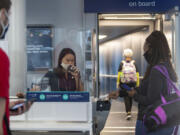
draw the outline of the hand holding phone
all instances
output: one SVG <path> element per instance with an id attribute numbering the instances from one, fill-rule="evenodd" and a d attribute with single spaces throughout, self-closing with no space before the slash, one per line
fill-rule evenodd
<path id="1" fill-rule="evenodd" d="M 18 111 L 18 108 L 22 108 L 23 109 L 24 104 L 25 106 L 25 101 L 24 103 L 21 103 L 17 104 L 10 108 L 10 111 Z"/>
<path id="2" fill-rule="evenodd" d="M 109 92 L 108 98 L 111 99 L 117 99 L 119 95 L 119 91 L 114 91 L 110 93 Z"/>
<path id="3" fill-rule="evenodd" d="M 76 66 L 70 65 L 69 65 L 67 69 L 68 72 L 72 74 L 76 79 L 76 77 L 79 78 L 80 76 L 80 71 Z"/>
<path id="4" fill-rule="evenodd" d="M 10 115 L 19 115 L 27 111 L 28 111 L 28 110 L 31 106 L 33 102 L 34 101 L 31 101 L 27 100 L 29 101 L 19 100 L 17 101 L 11 101 L 9 105 Z"/>

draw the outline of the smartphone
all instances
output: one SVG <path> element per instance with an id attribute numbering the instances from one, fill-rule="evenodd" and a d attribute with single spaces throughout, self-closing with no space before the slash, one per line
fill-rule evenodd
<path id="1" fill-rule="evenodd" d="M 29 102 L 31 102 L 31 104 L 35 101 L 37 100 L 33 98 L 34 99 L 27 100 L 21 103 L 14 105 L 11 109 L 10 107 L 10 111 L 17 111 L 18 109 L 19 108 L 24 106 L 25 104 L 25 106 L 28 105 Z"/>
<path id="2" fill-rule="evenodd" d="M 25 104 L 25 102 L 21 103 L 14 105 L 11 109 L 10 107 L 10 111 L 17 111 L 19 107 L 20 108 L 23 107 Z"/>

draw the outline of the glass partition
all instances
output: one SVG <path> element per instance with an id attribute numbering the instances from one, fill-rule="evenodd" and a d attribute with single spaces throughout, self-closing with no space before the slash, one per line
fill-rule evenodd
<path id="1" fill-rule="evenodd" d="M 52 50 L 53 47 L 52 55 L 45 56 L 45 50 L 41 53 L 38 58 L 33 56 L 37 55 L 32 53 L 31 52 L 31 56 L 27 55 L 31 58 L 31 63 L 38 63 L 31 66 L 28 60 L 28 67 L 33 67 L 33 70 L 28 68 L 28 75 L 27 82 L 29 90 L 35 91 L 39 90 L 60 91 L 79 91 L 76 86 L 72 86 L 75 85 L 83 85 L 84 84 L 85 74 L 85 58 L 89 61 L 91 61 L 91 52 L 86 51 L 86 53 L 85 54 L 84 42 L 83 37 L 84 39 L 84 32 L 79 30 L 71 29 L 70 30 L 59 28 L 61 27 L 54 27 L 53 42 L 51 43 L 53 43 L 52 47 L 48 47 Z M 38 45 L 32 45 L 34 50 L 38 50 L 40 45 L 41 46 L 45 46 L 42 41 L 42 43 Z M 38 39 L 35 38 L 31 43 L 38 44 Z M 27 46 L 27 52 L 29 55 L 30 51 L 30 50 L 29 46 Z M 47 87 L 43 87 L 48 83 L 48 85 L 55 85 L 53 86 Z M 40 34 L 42 39 L 43 37 L 43 33 L 39 33 L 39 36 Z M 47 66 L 43 68 L 38 67 L 38 65 L 43 66 Z M 74 69 L 70 70 L 70 65 L 72 65 Z M 76 80 L 76 72 L 78 75 L 78 80 Z M 77 82 L 75 81 L 79 81 L 83 82 L 81 83 L 76 84 Z M 82 90 L 85 90 L 84 85 Z M 50 53 L 47 50 L 46 53 Z M 91 71 L 89 74 L 90 77 L 91 73 Z M 51 61 L 52 63 L 52 68 L 51 65 Z M 89 72 L 87 69 L 86 72 Z M 67 88 L 67 87 L 71 87 L 72 88 Z M 35 53 L 38 51 L 34 51 Z"/>
<path id="2" fill-rule="evenodd" d="M 87 28 L 84 29 L 82 23 L 84 21 L 79 11 L 81 7 L 72 7 L 71 10 L 72 14 L 68 15 L 69 10 L 68 10 L 61 4 L 66 4 L 67 7 L 72 6 L 68 2 L 55 0 L 53 3 L 49 0 L 38 0 L 36 1 L 27 0 L 26 7 L 27 17 L 26 15 L 27 27 L 27 61 L 27 89 L 30 91 L 92 91 L 92 55 L 91 57 L 92 49 L 92 36 L 93 32 Z M 81 1 L 76 1 L 77 6 L 81 6 Z M 41 7 L 42 2 L 45 5 L 50 5 L 47 7 Z M 64 48 L 69 48 L 64 52 L 62 52 Z M 66 60 L 64 62 L 64 56 L 67 56 Z M 46 28 L 50 30 L 48 34 Z M 74 70 L 74 73 L 70 72 Z M 70 62 L 73 60 L 73 63 Z M 78 74 L 77 76 L 74 74 Z M 35 2 L 37 3 L 34 5 Z"/>

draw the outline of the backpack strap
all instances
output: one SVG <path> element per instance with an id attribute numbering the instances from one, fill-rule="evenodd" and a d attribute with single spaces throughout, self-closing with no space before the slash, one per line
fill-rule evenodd
<path id="1" fill-rule="evenodd" d="M 6 127 L 8 135 L 12 135 L 9 127 L 9 123 L 7 118 L 5 114 L 4 116 L 4 120 Z"/>
<path id="2" fill-rule="evenodd" d="M 123 70 L 126 63 L 126 61 L 124 60 L 122 60 L 122 68 L 121 72 Z"/>
<path id="3" fill-rule="evenodd" d="M 170 78 L 169 79 L 169 75 L 167 69 L 163 66 L 158 65 L 154 67 L 156 69 L 160 72 L 165 76 L 167 80 L 168 89 L 168 93 L 170 96 L 172 85 L 171 87 L 171 82 L 172 82 Z"/>
<path id="4" fill-rule="evenodd" d="M 179 125 L 178 125 L 176 126 L 175 127 L 173 133 L 173 135 L 178 135 L 178 133 Z"/>
<path id="5" fill-rule="evenodd" d="M 135 69 L 135 73 L 136 71 L 135 60 L 131 60 L 131 62 L 130 62 L 133 66 Z"/>
<path id="6" fill-rule="evenodd" d="M 131 60 L 131 63 L 134 64 L 136 62 L 133 60 Z"/>
<path id="7" fill-rule="evenodd" d="M 158 65 L 153 68 L 157 69 L 159 71 L 166 77 L 168 85 L 169 86 L 175 90 L 176 94 L 180 97 L 180 92 L 170 78 L 167 70 L 165 66 L 162 66 Z M 168 93 L 170 93 L 170 89 L 168 87 Z"/>
<path id="8" fill-rule="evenodd" d="M 123 59 L 122 62 L 123 65 L 126 63 Z"/>

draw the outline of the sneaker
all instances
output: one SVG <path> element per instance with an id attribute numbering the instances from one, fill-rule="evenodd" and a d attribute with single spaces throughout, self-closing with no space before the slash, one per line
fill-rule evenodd
<path id="1" fill-rule="evenodd" d="M 130 120 L 132 116 L 131 117 L 131 112 L 128 112 L 127 115 L 126 120 Z"/>
<path id="2" fill-rule="evenodd" d="M 127 114 L 126 120 L 130 120 L 132 116 L 129 114 L 128 116 Z"/>
<path id="3" fill-rule="evenodd" d="M 127 112 L 127 115 L 131 115 L 131 112 Z"/>

